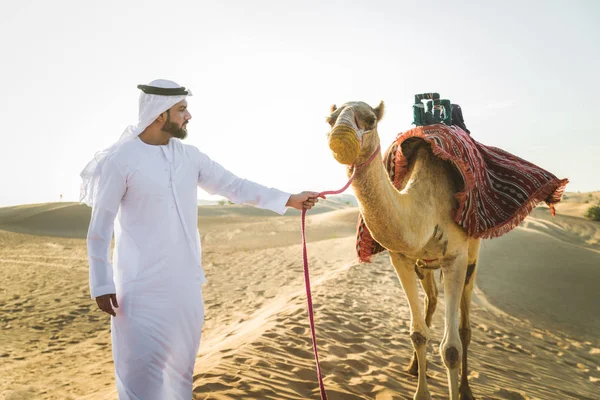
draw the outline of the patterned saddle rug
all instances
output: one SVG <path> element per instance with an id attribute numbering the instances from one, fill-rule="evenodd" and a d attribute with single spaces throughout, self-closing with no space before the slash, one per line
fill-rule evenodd
<path id="1" fill-rule="evenodd" d="M 401 144 L 407 140 L 423 140 L 430 145 L 434 155 L 453 164 L 462 178 L 463 191 L 454 194 L 459 206 L 454 211 L 454 219 L 472 238 L 492 238 L 501 236 L 516 227 L 532 210 L 541 201 L 547 202 L 554 216 L 554 204 L 559 202 L 568 180 L 558 178 L 549 172 L 529 162 L 498 148 L 480 144 L 458 126 L 449 126 L 442 124 L 433 124 L 414 128 L 399 135 L 385 153 L 383 161 L 391 181 L 396 188 L 400 188 L 403 178 L 407 171 L 409 154 L 403 153 Z M 356 250 L 360 262 L 370 262 L 371 256 L 386 249 L 373 239 L 360 214 L 358 220 Z"/>

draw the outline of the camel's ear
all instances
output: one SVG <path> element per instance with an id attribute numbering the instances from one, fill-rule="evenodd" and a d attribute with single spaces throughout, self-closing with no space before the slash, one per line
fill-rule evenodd
<path id="1" fill-rule="evenodd" d="M 381 101 L 379 105 L 373 110 L 376 116 L 378 121 L 379 121 L 383 118 L 385 109 L 383 101 Z"/>
<path id="2" fill-rule="evenodd" d="M 337 109 L 337 107 L 334 103 L 330 108 L 330 112 L 332 113 L 336 111 Z"/>

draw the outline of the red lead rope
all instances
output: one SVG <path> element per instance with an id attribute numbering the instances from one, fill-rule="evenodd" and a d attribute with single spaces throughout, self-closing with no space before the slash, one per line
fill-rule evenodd
<path id="1" fill-rule="evenodd" d="M 323 382 L 318 355 L 318 354 L 314 320 L 314 316 L 310 283 L 308 261 L 305 230 L 305 223 L 306 209 L 303 209 L 301 223 L 304 272 L 305 284 L 307 296 L 308 310 L 312 339 L 320 391 L 321 397 L 322 400 L 328 400 Z M 342 193 L 347 189 L 355 178 L 356 172 L 371 162 L 380 151 L 380 146 L 378 146 L 376 150 L 366 162 L 357 167 L 355 167 L 353 173 L 348 182 L 342 189 L 335 191 L 327 191 L 319 193 L 318 196 L 323 196 Z"/>

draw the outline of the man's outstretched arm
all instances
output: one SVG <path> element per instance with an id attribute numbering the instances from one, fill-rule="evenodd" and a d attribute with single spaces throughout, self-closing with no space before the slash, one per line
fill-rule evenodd
<path id="1" fill-rule="evenodd" d="M 308 191 L 295 194 L 286 193 L 274 188 L 269 188 L 254 182 L 243 179 L 238 177 L 204 154 L 199 152 L 199 170 L 198 185 L 211 194 L 219 194 L 238 204 L 250 204 L 262 208 L 271 210 L 280 214 L 284 214 L 287 207 L 292 207 L 300 210 L 304 208 L 309 210 L 318 201 L 317 197 L 318 193 Z"/>

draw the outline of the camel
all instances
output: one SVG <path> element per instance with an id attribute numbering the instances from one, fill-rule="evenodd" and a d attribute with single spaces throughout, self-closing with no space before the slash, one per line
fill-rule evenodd
<path id="1" fill-rule="evenodd" d="M 421 140 L 413 141 L 416 146 L 400 191 L 394 187 L 383 165 L 377 126 L 384 113 L 383 101 L 375 109 L 363 102 L 348 102 L 338 108 L 334 105 L 327 120 L 331 127 L 328 137 L 329 146 L 338 162 L 348 167 L 348 175 L 352 174 L 353 166 L 365 163 L 376 153 L 372 161 L 356 171 L 352 187 L 357 197 L 364 220 L 374 239 L 387 249 L 408 301 L 411 314 L 410 336 L 414 349 L 413 360 L 409 369 L 419 375 L 414 399 L 431 399 L 426 377 L 426 351 L 432 317 L 436 307 L 438 291 L 434 278 L 434 269 L 441 268 L 445 295 L 445 331 L 440 347 L 440 354 L 447 370 L 450 399 L 474 399 L 468 382 L 467 351 L 471 338 L 469 315 L 481 239 L 469 238 L 466 233 L 452 218 L 452 211 L 456 206 L 455 194 L 460 184 L 449 163 L 434 156 L 428 144 Z M 426 295 L 423 313 L 419 301 L 417 279 L 420 281 Z M 459 387 L 459 367 L 462 367 Z"/>

